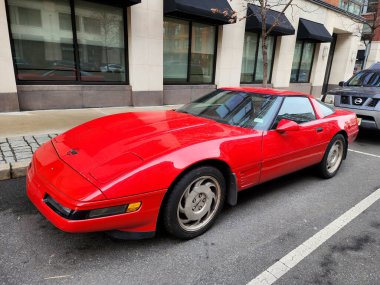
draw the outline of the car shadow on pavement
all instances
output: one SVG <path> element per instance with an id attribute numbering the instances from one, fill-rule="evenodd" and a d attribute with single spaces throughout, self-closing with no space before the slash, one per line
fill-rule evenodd
<path id="1" fill-rule="evenodd" d="M 360 128 L 358 136 L 356 140 L 356 143 L 360 144 L 364 144 L 363 145 L 367 143 L 374 144 L 380 144 L 380 131 L 375 130 L 361 129 Z"/>

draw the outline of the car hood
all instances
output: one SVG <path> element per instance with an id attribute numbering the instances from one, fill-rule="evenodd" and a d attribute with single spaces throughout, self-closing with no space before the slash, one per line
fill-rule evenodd
<path id="1" fill-rule="evenodd" d="M 357 96 L 371 98 L 380 98 L 380 87 L 371 87 L 351 86 L 347 86 L 345 87 L 341 87 L 333 89 L 328 91 L 328 94 L 334 95 L 347 96 Z"/>
<path id="2" fill-rule="evenodd" d="M 127 172 L 135 169 L 147 161 L 175 150 L 193 144 L 232 135 L 234 133 L 238 134 L 237 128 L 217 123 L 211 120 L 172 111 L 148 112 L 126 113 L 108 116 L 97 119 L 76 127 L 53 139 L 53 144 L 60 158 L 85 177 L 91 180 L 100 187 Z"/>

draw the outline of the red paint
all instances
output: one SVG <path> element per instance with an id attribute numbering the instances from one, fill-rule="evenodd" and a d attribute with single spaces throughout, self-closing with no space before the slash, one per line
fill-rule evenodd
<path id="1" fill-rule="evenodd" d="M 291 121 L 283 120 L 276 130 L 260 131 L 226 125 L 207 119 L 173 111 L 130 113 L 113 115 L 94 120 L 72 129 L 42 146 L 34 155 L 32 166 L 27 173 L 27 193 L 33 203 L 53 224 L 64 231 L 75 232 L 86 232 L 119 229 L 130 231 L 155 231 L 158 216 L 162 201 L 168 189 L 176 178 L 187 169 L 197 163 L 208 160 L 217 160 L 226 163 L 232 172 L 236 174 L 239 191 L 280 176 L 320 162 L 330 140 L 339 132 L 345 132 L 350 143 L 357 137 L 358 127 L 355 114 L 349 111 L 337 110 L 334 114 L 324 118 L 314 98 L 305 94 L 279 90 L 255 88 L 225 88 L 225 89 L 285 96 L 292 95 L 307 96 L 313 105 L 317 119 L 313 121 L 299 125 Z M 60 216 L 48 207 L 43 200 L 46 193 L 62 205 L 73 210 L 89 210 L 126 204 L 141 201 L 143 205 L 138 212 L 101 218 L 82 220 L 68 220 Z M 323 128 L 323 132 L 316 132 L 317 128 Z"/>

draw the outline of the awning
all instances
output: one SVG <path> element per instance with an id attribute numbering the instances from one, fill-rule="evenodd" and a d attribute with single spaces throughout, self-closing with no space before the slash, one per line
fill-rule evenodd
<path id="1" fill-rule="evenodd" d="M 274 28 L 270 34 L 273 35 L 278 36 L 291 35 L 295 34 L 295 30 L 285 15 L 277 11 L 269 9 L 266 14 L 266 28 L 267 30 L 271 28 L 277 17 L 279 17 L 279 24 Z M 246 24 L 246 30 L 253 32 L 261 32 L 262 28 L 262 20 L 260 11 L 262 7 L 252 4 L 248 4 Z"/>
<path id="2" fill-rule="evenodd" d="M 227 0 L 164 0 L 164 14 L 167 16 L 172 16 L 194 20 L 198 20 L 205 21 L 209 23 L 221 25 L 229 23 L 230 18 L 220 13 L 213 13 L 211 9 L 216 9 L 223 13 L 226 10 L 230 16 L 232 13 L 232 9 Z"/>
<path id="3" fill-rule="evenodd" d="M 141 3 L 141 0 L 105 0 L 90 0 L 88 1 L 95 2 L 103 4 L 112 5 L 110 6 L 126 7 Z"/>
<path id="4" fill-rule="evenodd" d="M 304 19 L 300 18 L 299 23 L 297 35 L 297 39 L 300 40 L 307 40 L 313 42 L 330 42 L 334 39 L 333 38 L 324 26 L 324 25 L 319 23 Z"/>

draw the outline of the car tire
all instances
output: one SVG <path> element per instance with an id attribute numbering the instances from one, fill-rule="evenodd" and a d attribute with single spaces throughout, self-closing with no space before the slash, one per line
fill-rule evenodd
<path id="1" fill-rule="evenodd" d="M 334 177 L 338 171 L 340 167 L 345 156 L 346 149 L 347 145 L 345 138 L 342 134 L 336 134 L 330 142 L 327 148 L 323 158 L 321 162 L 319 163 L 318 168 L 319 173 L 322 178 L 328 179 Z"/>
<path id="2" fill-rule="evenodd" d="M 216 168 L 209 166 L 203 166 L 191 170 L 181 177 L 173 186 L 170 191 L 168 198 L 164 204 L 163 213 L 163 223 L 167 232 L 180 239 L 190 239 L 198 236 L 204 233 L 213 225 L 223 206 L 226 194 L 226 185 L 225 180 L 221 172 Z"/>

